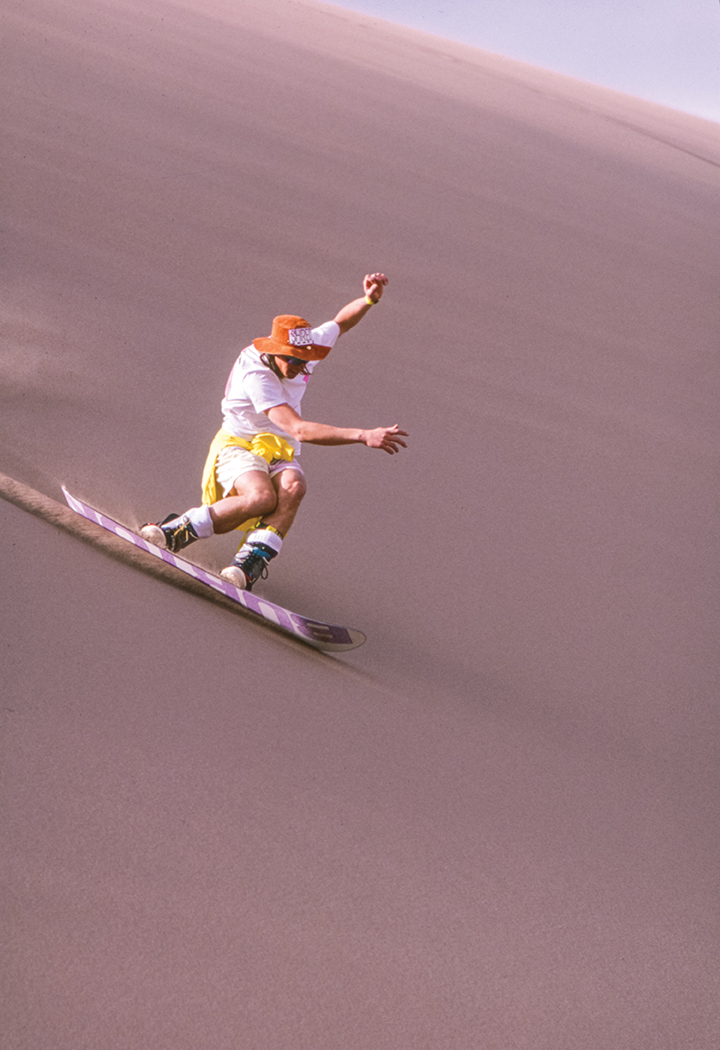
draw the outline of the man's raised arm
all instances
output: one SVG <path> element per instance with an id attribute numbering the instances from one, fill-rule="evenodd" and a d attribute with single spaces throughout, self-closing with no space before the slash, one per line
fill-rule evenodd
<path id="1" fill-rule="evenodd" d="M 356 325 L 375 304 L 381 299 L 385 287 L 388 283 L 387 277 L 381 273 L 365 275 L 363 282 L 364 296 L 349 303 L 340 310 L 334 319 L 340 329 L 340 334 L 343 334 Z"/>

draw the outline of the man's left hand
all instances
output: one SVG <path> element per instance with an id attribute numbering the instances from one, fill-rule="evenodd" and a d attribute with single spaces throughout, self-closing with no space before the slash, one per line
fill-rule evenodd
<path id="1" fill-rule="evenodd" d="M 363 288 L 366 295 L 376 303 L 380 300 L 383 294 L 384 287 L 388 284 L 388 278 L 382 273 L 373 273 L 365 276 L 363 282 Z"/>

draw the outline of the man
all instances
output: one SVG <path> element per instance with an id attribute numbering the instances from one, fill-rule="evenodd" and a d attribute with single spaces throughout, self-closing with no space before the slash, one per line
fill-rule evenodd
<path id="1" fill-rule="evenodd" d="M 403 439 L 408 434 L 397 426 L 370 429 L 342 428 L 303 420 L 300 413 L 302 396 L 317 364 L 327 356 L 339 336 L 353 328 L 381 298 L 388 281 L 383 273 L 365 275 L 362 296 L 348 304 L 331 320 L 314 329 L 302 316 L 282 315 L 274 318 L 271 336 L 257 339 L 242 351 L 230 374 L 222 403 L 223 425 L 211 445 L 203 477 L 203 504 L 180 516 L 171 515 L 159 524 L 146 524 L 140 531 L 144 539 L 175 553 L 197 540 L 239 529 L 247 534 L 231 565 L 221 571 L 222 576 L 241 589 L 251 590 L 258 579 L 267 575 L 267 563 L 279 554 L 306 490 L 304 473 L 298 462 L 302 444 L 339 445 L 358 443 L 394 454 L 407 445 Z"/>

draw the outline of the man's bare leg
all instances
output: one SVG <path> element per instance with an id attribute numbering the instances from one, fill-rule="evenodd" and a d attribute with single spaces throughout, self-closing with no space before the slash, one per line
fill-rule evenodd
<path id="1" fill-rule="evenodd" d="M 270 525 L 283 535 L 287 533 L 292 524 L 306 491 L 306 485 L 302 472 L 287 469 L 271 477 L 261 471 L 249 471 L 238 477 L 230 494 L 209 507 L 216 535 L 232 531 L 244 522 L 254 517 L 261 517 L 266 525 Z"/>
<path id="2" fill-rule="evenodd" d="M 272 481 L 276 494 L 277 502 L 273 512 L 263 514 L 263 523 L 277 529 L 284 537 L 293 523 L 294 519 L 306 492 L 306 485 L 304 476 L 301 472 L 288 468 L 272 477 Z"/>
<path id="3" fill-rule="evenodd" d="M 241 549 L 243 556 L 251 552 L 254 543 L 259 545 L 266 551 L 268 560 L 276 555 L 282 547 L 282 538 L 291 526 L 306 490 L 303 473 L 297 470 L 287 468 L 271 478 L 266 472 L 256 470 L 248 471 L 238 476 L 228 496 L 209 506 L 193 508 L 176 519 L 161 524 L 149 523 L 141 527 L 140 533 L 147 541 L 168 549 L 175 553 L 196 540 L 230 532 L 247 521 L 261 519 L 264 528 L 254 529 L 248 535 L 251 543 L 246 542 Z"/>
<path id="4" fill-rule="evenodd" d="M 260 576 L 265 576 L 267 563 L 281 551 L 283 538 L 291 526 L 306 490 L 304 477 L 300 471 L 287 469 L 272 477 L 272 483 L 276 498 L 275 510 L 264 515 L 260 525 L 249 533 L 232 562 L 220 575 L 238 587 L 250 589 Z"/>
<path id="5" fill-rule="evenodd" d="M 252 470 L 244 473 L 238 477 L 229 495 L 213 504 L 210 509 L 215 534 L 223 534 L 231 531 L 249 519 L 271 515 L 275 512 L 278 501 L 278 494 L 272 479 L 264 471 Z"/>

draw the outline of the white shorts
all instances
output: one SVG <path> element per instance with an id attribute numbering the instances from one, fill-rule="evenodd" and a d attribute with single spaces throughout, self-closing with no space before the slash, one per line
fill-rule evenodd
<path id="1" fill-rule="evenodd" d="M 215 468 L 216 479 L 221 487 L 225 497 L 233 489 L 235 481 L 241 474 L 254 470 L 259 470 L 272 476 L 278 474 L 287 469 L 292 469 L 303 475 L 303 471 L 296 459 L 290 461 L 279 459 L 272 460 L 270 464 L 262 457 L 238 446 L 225 446 L 218 455 Z"/>

